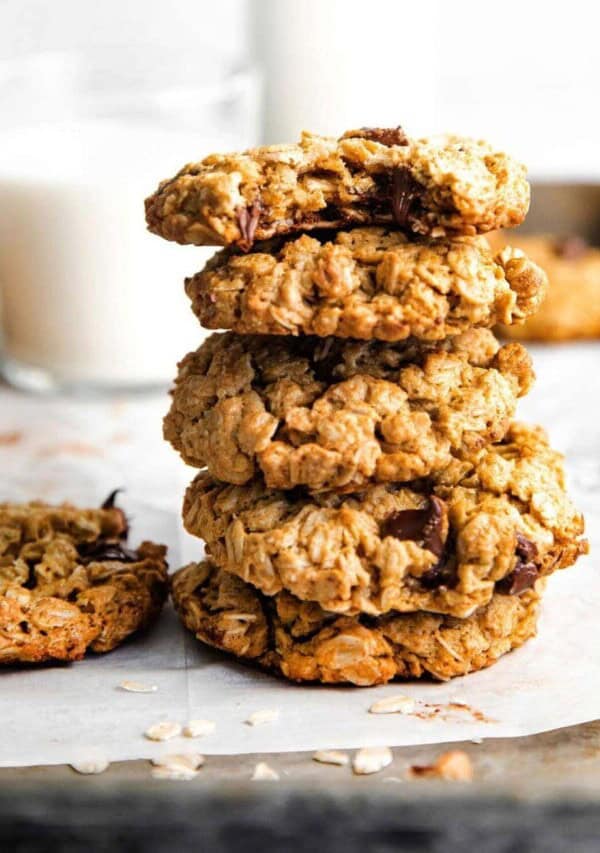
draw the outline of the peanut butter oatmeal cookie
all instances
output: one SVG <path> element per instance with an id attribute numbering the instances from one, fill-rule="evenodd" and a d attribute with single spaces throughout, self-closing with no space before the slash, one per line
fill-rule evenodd
<path id="1" fill-rule="evenodd" d="M 197 163 L 186 165 L 175 177 L 162 182 L 156 192 L 146 200 L 146 217 L 149 229 L 160 236 L 185 244 L 208 245 L 235 245 L 246 251 L 258 240 L 319 228 L 342 228 L 354 224 L 390 224 L 415 233 L 437 237 L 452 233 L 472 235 L 519 224 L 528 212 L 529 190 L 524 166 L 485 142 L 455 136 L 409 139 L 400 128 L 365 128 L 345 133 L 339 140 L 305 133 L 298 144 L 269 146 L 232 154 L 214 154 Z"/>
<path id="2" fill-rule="evenodd" d="M 555 342 L 580 339 L 600 339 L 600 249 L 589 246 L 580 238 L 572 236 L 564 238 L 548 235 L 533 236 L 500 234 L 491 236 L 495 245 L 500 247 L 508 243 L 512 247 L 525 251 L 547 271 L 549 283 L 547 294 L 538 312 L 518 328 L 500 326 L 500 333 L 505 336 L 525 340 Z"/>
<path id="3" fill-rule="evenodd" d="M 325 612 L 315 603 L 302 601 L 285 591 L 269 599 L 247 583 L 207 562 L 189 565 L 176 573 L 172 580 L 172 597 L 183 623 L 202 642 L 281 674 L 294 681 L 314 681 L 370 686 L 396 679 L 430 678 L 447 680 L 491 665 L 502 655 L 519 646 L 535 634 L 542 581 L 520 595 L 495 594 L 488 604 L 464 619 L 426 613 L 392 614 L 377 617 L 347 616 Z"/>
<path id="4" fill-rule="evenodd" d="M 428 340 L 439 340 L 474 326 L 520 323 L 537 310 L 546 292 L 546 274 L 519 250 L 508 248 L 493 254 L 484 238 L 470 238 L 409 241 L 400 231 L 372 227 L 339 232 L 318 232 L 288 241 L 274 240 L 245 255 L 228 249 L 216 254 L 200 273 L 186 280 L 186 291 L 203 326 L 212 329 L 231 329 L 239 333 L 294 335 L 304 334 L 398 341 L 412 336 Z"/>
<path id="5" fill-rule="evenodd" d="M 435 344 L 364 342 L 349 339 L 215 334 L 181 361 L 170 411 L 164 421 L 164 434 L 188 464 L 207 468 L 212 476 L 227 483 L 244 484 L 261 472 L 269 488 L 289 489 L 302 484 L 312 490 L 335 489 L 355 490 L 373 482 L 407 481 L 425 477 L 446 467 L 452 458 L 502 439 L 513 417 L 517 397 L 528 391 L 534 377 L 529 356 L 520 344 L 499 345 L 489 329 L 477 329 Z"/>
<path id="6" fill-rule="evenodd" d="M 537 578 L 571 565 L 588 546 L 581 538 L 584 521 L 565 494 L 562 456 L 550 448 L 543 429 L 515 423 L 501 442 L 454 461 L 434 478 L 406 484 L 371 485 L 359 493 L 347 495 L 337 492 L 310 494 L 301 489 L 286 491 L 269 489 L 259 477 L 244 486 L 225 485 L 202 471 L 188 487 L 182 513 L 187 531 L 206 540 L 208 554 L 214 563 L 272 596 L 285 589 L 301 599 L 319 603 L 326 610 L 340 613 L 377 615 L 391 611 L 433 611 L 465 618 L 490 601 L 495 591 L 519 592 L 533 585 Z"/>
<path id="7" fill-rule="evenodd" d="M 80 509 L 68 504 L 53 506 L 39 502 L 20 505 L 0 502 L 0 664 L 35 663 L 50 660 L 80 660 L 89 648 L 97 653 L 110 651 L 135 632 L 148 626 L 159 614 L 167 594 L 166 547 L 145 541 L 135 551 L 124 545 L 129 527 L 123 511 L 113 505 L 114 495 L 99 509 Z"/>

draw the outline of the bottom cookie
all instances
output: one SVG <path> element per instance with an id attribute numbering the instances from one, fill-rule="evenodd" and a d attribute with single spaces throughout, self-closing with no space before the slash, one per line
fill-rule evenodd
<path id="1" fill-rule="evenodd" d="M 484 668 L 535 635 L 542 582 L 520 596 L 495 594 L 490 603 L 465 619 L 420 612 L 403 614 L 393 613 L 378 617 L 360 616 L 342 616 L 324 611 L 315 602 L 303 602 L 284 590 L 271 598 L 263 595 L 251 585 L 207 562 L 185 566 L 172 576 L 171 589 L 173 601 L 183 623 L 202 642 L 281 674 L 294 681 L 313 681 L 371 686 L 397 679 L 431 678 L 445 680 Z"/>
<path id="2" fill-rule="evenodd" d="M 167 594 L 166 547 L 144 541 L 136 551 L 125 546 L 128 527 L 123 511 L 113 506 L 113 497 L 100 509 L 81 510 L 67 504 L 55 506 L 39 503 L 24 504 L 0 504 L 0 665 L 79 660 L 87 651 L 104 652 L 112 650 L 132 634 L 147 627 L 159 614 Z"/>

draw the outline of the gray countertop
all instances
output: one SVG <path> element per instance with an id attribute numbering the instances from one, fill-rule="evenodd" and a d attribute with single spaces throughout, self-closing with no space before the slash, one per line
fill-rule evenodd
<path id="1" fill-rule="evenodd" d="M 142 850 L 146 851 L 297 850 L 357 850 L 482 851 L 573 851 L 577 853 L 600 850 L 600 721 L 531 737 L 451 745 L 470 754 L 476 774 L 472 784 L 406 778 L 411 764 L 428 764 L 449 746 L 435 745 L 394 749 L 394 763 L 376 776 L 353 776 L 349 768 L 316 764 L 309 753 L 210 757 L 196 779 L 190 782 L 153 781 L 148 761 L 114 763 L 104 774 L 84 777 L 63 766 L 0 770 L 0 851 Z M 256 761 L 265 760 L 280 773 L 280 782 L 249 782 Z"/>

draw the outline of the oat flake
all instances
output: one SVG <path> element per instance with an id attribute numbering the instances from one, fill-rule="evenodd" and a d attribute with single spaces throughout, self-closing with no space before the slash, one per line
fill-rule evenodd
<path id="1" fill-rule="evenodd" d="M 142 693 L 152 693 L 157 691 L 158 689 L 157 685 L 153 684 L 149 684 L 133 680 L 124 680 L 119 683 L 119 688 L 127 692 Z"/>
<path id="2" fill-rule="evenodd" d="M 251 779 L 253 781 L 276 781 L 280 779 L 279 774 L 265 762 L 258 762 L 255 766 Z"/>
<path id="3" fill-rule="evenodd" d="M 393 757 L 391 750 L 387 747 L 366 747 L 359 750 L 355 755 L 353 759 L 352 765 L 354 773 L 360 775 L 367 775 L 379 772 L 392 763 Z"/>
<path id="4" fill-rule="evenodd" d="M 321 750 L 314 753 L 312 757 L 314 761 L 321 763 L 341 766 L 345 766 L 349 764 L 349 757 L 347 753 L 336 750 Z"/>
<path id="5" fill-rule="evenodd" d="M 208 735 L 215 731 L 216 725 L 214 721 L 203 719 L 196 719 L 194 720 L 190 720 L 183 729 L 184 736 L 190 738 L 196 738 Z"/>
<path id="6" fill-rule="evenodd" d="M 279 717 L 279 710 L 275 709 L 262 709 L 254 712 L 245 720 L 246 724 L 252 726 L 262 725 L 263 724 L 276 721 Z"/>
<path id="7" fill-rule="evenodd" d="M 150 726 L 144 733 L 145 737 L 150 740 L 157 741 L 164 741 L 179 736 L 182 732 L 182 728 L 179 723 L 172 721 L 163 721 Z"/>
<path id="8" fill-rule="evenodd" d="M 78 762 L 71 763 L 70 767 L 78 773 L 86 775 L 99 774 L 105 771 L 109 766 L 109 761 L 103 758 L 93 758 L 89 759 L 84 759 Z"/>
<path id="9" fill-rule="evenodd" d="M 205 761 L 204 755 L 197 753 L 186 753 L 182 754 L 168 754 L 157 756 L 152 759 L 152 764 L 157 767 L 172 766 L 181 766 L 189 770 L 195 771 L 204 765 Z"/>
<path id="10" fill-rule="evenodd" d="M 198 774 L 198 772 L 179 764 L 175 765 L 164 765 L 153 767 L 151 775 L 153 779 L 176 781 L 192 781 Z"/>
<path id="11" fill-rule="evenodd" d="M 399 695 L 395 696 L 389 697 L 377 701 L 370 706 L 369 712 L 373 714 L 388 714 L 395 713 L 408 714 L 413 713 L 416 707 L 416 702 L 412 697 L 405 695 Z"/>

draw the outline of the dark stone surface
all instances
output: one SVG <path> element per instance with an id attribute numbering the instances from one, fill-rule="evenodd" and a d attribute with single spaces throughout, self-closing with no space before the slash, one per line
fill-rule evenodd
<path id="1" fill-rule="evenodd" d="M 481 796 L 472 788 L 468 796 L 456 788 L 454 795 L 435 785 L 409 788 L 406 796 L 397 786 L 374 784 L 362 793 L 339 786 L 335 791 L 318 791 L 271 784 L 190 788 L 184 783 L 95 786 L 93 790 L 74 782 L 58 790 L 44 791 L 26 786 L 0 792 L 0 850 L 12 853 L 103 851 L 195 853 L 301 851 L 353 853 L 357 851 L 419 851 L 423 853 L 521 853 L 583 853 L 600 850 L 600 804 L 591 800 L 532 800 L 488 794 Z"/>

